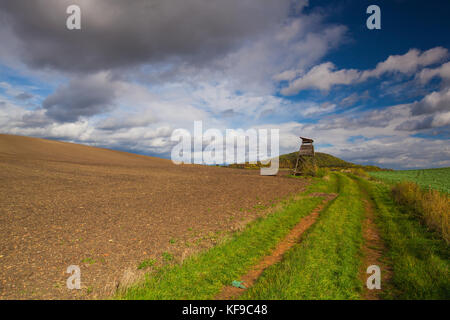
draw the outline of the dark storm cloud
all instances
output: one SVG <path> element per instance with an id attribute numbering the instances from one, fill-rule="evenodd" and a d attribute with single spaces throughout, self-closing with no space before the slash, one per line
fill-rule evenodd
<path id="1" fill-rule="evenodd" d="M 102 121 L 98 123 L 96 127 L 101 130 L 112 131 L 123 129 L 127 129 L 139 127 L 144 127 L 152 123 L 157 122 L 153 116 L 144 114 L 138 114 L 136 115 L 126 115 L 119 119 L 115 118 L 109 118 Z"/>
<path id="2" fill-rule="evenodd" d="M 425 118 L 418 120 L 409 120 L 402 123 L 396 127 L 396 130 L 405 131 L 416 131 L 421 130 L 428 129 L 433 127 L 433 121 L 434 117 L 433 116 L 429 116 Z"/>
<path id="3" fill-rule="evenodd" d="M 54 93 L 50 95 L 44 100 L 42 105 L 45 110 L 48 117 L 60 122 L 70 122 L 78 120 L 82 116 L 88 117 L 111 110 L 113 108 L 113 104 L 116 94 L 116 86 L 108 77 L 103 74 L 98 74 L 94 76 L 73 79 L 69 83 L 58 88 Z"/>
<path id="4" fill-rule="evenodd" d="M 443 111 L 450 111 L 450 87 L 449 89 L 445 89 L 439 92 L 433 92 L 426 96 L 420 101 L 412 104 L 411 107 L 411 114 L 414 115 L 432 114 Z"/>
<path id="5" fill-rule="evenodd" d="M 44 127 L 53 123 L 53 120 L 48 118 L 43 111 L 44 110 L 37 110 L 35 111 L 31 111 L 23 115 L 21 121 L 18 125 L 19 127 L 28 128 Z"/>
<path id="6" fill-rule="evenodd" d="M 28 93 L 24 92 L 19 94 L 15 97 L 15 98 L 19 100 L 28 100 L 32 98 L 34 96 Z"/>
<path id="7" fill-rule="evenodd" d="M 93 0 L 15 0 L 0 2 L 0 23 L 9 27 L 19 41 L 19 52 L 10 52 L 11 55 L 18 55 L 24 62 L 33 67 L 40 68 L 50 67 L 57 70 L 82 72 L 103 70 L 130 66 L 146 63 L 160 62 L 172 57 L 181 57 L 193 63 L 201 62 L 226 52 L 246 37 L 261 34 L 274 23 L 278 23 L 287 16 L 291 0 L 163 0 Z M 66 7 L 74 3 L 81 7 L 82 30 L 66 30 Z"/>
<path id="8" fill-rule="evenodd" d="M 220 113 L 221 116 L 225 118 L 231 118 L 238 115 L 239 114 L 232 109 L 227 109 Z"/>
<path id="9" fill-rule="evenodd" d="M 329 118 L 318 125 L 317 128 L 324 130 L 344 128 L 353 130 L 358 129 L 369 127 L 385 127 L 389 125 L 389 123 L 395 116 L 391 111 L 387 109 L 388 110 L 375 110 L 361 113 L 356 116 L 343 117 L 335 118 Z"/>

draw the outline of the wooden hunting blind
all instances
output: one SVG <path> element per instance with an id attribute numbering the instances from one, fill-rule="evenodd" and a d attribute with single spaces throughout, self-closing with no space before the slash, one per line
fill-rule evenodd
<path id="1" fill-rule="evenodd" d="M 295 175 L 301 175 L 302 173 L 302 169 L 306 162 L 306 158 L 304 157 L 312 157 L 313 163 L 315 166 L 315 156 L 313 143 L 313 139 L 302 137 L 299 138 L 302 139 L 302 143 L 299 150 L 295 167 L 293 173 Z"/>

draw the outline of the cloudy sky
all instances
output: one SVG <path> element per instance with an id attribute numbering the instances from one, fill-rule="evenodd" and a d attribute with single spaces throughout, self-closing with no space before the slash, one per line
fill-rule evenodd
<path id="1" fill-rule="evenodd" d="M 450 166 L 450 3 L 446 1 L 373 1 L 351 0 L 334 1 L 280 0 L 34 0 L 0 0 L 0 132 L 56 139 L 164 157 L 168 157 L 173 144 L 170 139 L 173 129 L 182 128 L 192 131 L 194 120 L 202 120 L 204 128 L 280 128 L 280 153 L 297 151 L 300 135 L 315 138 L 316 149 L 356 163 L 403 169 Z M 81 30 L 68 30 L 66 8 L 73 3 L 81 7 Z M 366 9 L 372 3 L 381 7 L 381 30 L 368 30 Z"/>

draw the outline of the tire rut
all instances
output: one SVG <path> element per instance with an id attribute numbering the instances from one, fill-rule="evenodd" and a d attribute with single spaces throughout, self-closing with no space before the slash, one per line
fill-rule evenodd
<path id="1" fill-rule="evenodd" d="M 372 201 L 364 188 L 359 184 L 363 196 L 362 200 L 364 204 L 366 215 L 362 225 L 364 242 L 362 248 L 363 258 L 363 262 L 360 269 L 360 277 L 363 284 L 363 291 L 361 295 L 361 299 L 366 300 L 379 300 L 391 277 L 392 271 L 385 262 L 385 258 L 386 246 L 380 236 L 379 230 L 375 222 L 375 209 Z M 381 273 L 381 289 L 369 289 L 366 284 L 367 278 L 371 275 L 367 273 L 367 268 L 372 265 L 379 266 Z"/>
<path id="2" fill-rule="evenodd" d="M 311 196 L 320 196 L 325 198 L 323 202 L 316 207 L 309 215 L 302 218 L 298 224 L 294 226 L 285 238 L 280 241 L 270 255 L 265 256 L 244 275 L 240 279 L 245 285 L 246 289 L 243 289 L 232 286 L 225 286 L 219 294 L 214 298 L 217 300 L 228 300 L 235 299 L 244 293 L 249 288 L 253 286 L 265 269 L 277 263 L 282 260 L 284 254 L 300 240 L 305 231 L 309 229 L 316 221 L 324 207 L 332 200 L 336 198 L 337 194 L 329 194 L 321 193 L 319 194 L 311 194 Z"/>

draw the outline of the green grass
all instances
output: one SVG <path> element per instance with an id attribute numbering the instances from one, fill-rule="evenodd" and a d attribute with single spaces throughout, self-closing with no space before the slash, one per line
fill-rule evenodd
<path id="1" fill-rule="evenodd" d="M 164 261 L 167 262 L 172 261 L 174 257 L 173 256 L 171 253 L 167 252 L 163 252 L 162 256 Z"/>
<path id="2" fill-rule="evenodd" d="M 364 209 L 361 202 L 361 194 L 356 182 L 344 175 L 338 175 L 339 185 L 339 196 L 322 213 L 317 223 L 309 230 L 301 243 L 289 250 L 281 262 L 266 269 L 255 285 L 242 296 L 243 299 L 358 299 L 362 284 L 358 277 L 358 272 L 361 261 L 360 256 L 360 249 L 362 241 L 362 233 L 361 224 L 364 214 Z"/>
<path id="3" fill-rule="evenodd" d="M 321 178 L 305 178 L 307 179 L 311 179 L 314 183 L 309 186 L 308 187 L 306 193 L 338 193 L 339 191 L 340 185 L 338 179 L 339 175 L 338 174 L 330 173 L 327 179 L 329 180 L 325 180 Z M 290 176 L 291 178 L 298 179 L 305 179 L 304 177 L 294 176 Z"/>
<path id="4" fill-rule="evenodd" d="M 388 171 L 370 172 L 370 175 L 374 177 L 382 180 L 389 183 L 394 183 L 402 181 L 409 181 L 414 182 L 424 188 L 431 188 L 449 193 L 450 191 L 450 167 L 445 168 L 430 169 L 416 170 Z"/>
<path id="5" fill-rule="evenodd" d="M 389 290 L 383 290 L 386 299 L 450 299 L 450 279 L 449 268 L 450 254 L 448 246 L 438 235 L 428 230 L 417 218 L 412 212 L 403 210 L 394 203 L 389 187 L 379 183 L 372 183 L 362 180 L 360 181 L 376 205 L 377 217 L 376 222 L 380 229 L 382 238 L 388 247 L 387 256 L 391 264 L 393 273 Z"/>
<path id="6" fill-rule="evenodd" d="M 220 292 L 223 285 L 230 285 L 233 280 L 237 280 L 264 256 L 270 253 L 276 245 L 299 221 L 303 217 L 309 214 L 323 199 L 318 197 L 304 197 L 295 201 L 287 201 L 284 208 L 263 218 L 259 218 L 251 223 L 241 232 L 234 234 L 231 238 L 203 253 L 185 260 L 182 264 L 166 265 L 154 273 L 146 275 L 144 280 L 117 296 L 122 299 L 211 299 Z"/>
<path id="7" fill-rule="evenodd" d="M 146 269 L 153 266 L 156 262 L 156 259 L 148 259 L 146 260 L 145 260 L 139 264 L 137 268 L 140 269 Z"/>
<path id="8" fill-rule="evenodd" d="M 88 257 L 83 259 L 82 258 L 81 263 L 91 264 L 95 264 L 96 262 L 96 260 L 92 259 L 94 258 Z"/>

